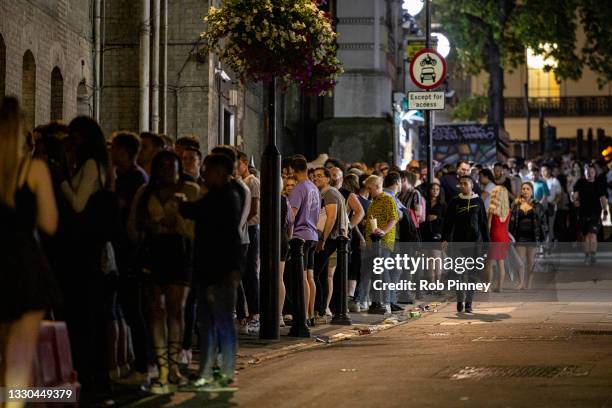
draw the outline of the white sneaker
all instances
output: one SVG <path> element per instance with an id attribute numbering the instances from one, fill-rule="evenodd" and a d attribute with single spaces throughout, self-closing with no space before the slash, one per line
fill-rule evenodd
<path id="1" fill-rule="evenodd" d="M 333 316 L 333 314 L 330 309 L 331 308 L 327 307 L 325 313 L 326 316 Z"/>
<path id="2" fill-rule="evenodd" d="M 386 311 L 385 314 L 392 314 L 392 313 L 391 309 L 390 304 L 387 304 L 383 305 Z"/>
<path id="3" fill-rule="evenodd" d="M 282 314 L 279 319 L 279 327 L 285 327 L 285 323 Z"/>
<path id="4" fill-rule="evenodd" d="M 254 320 L 247 323 L 247 334 L 252 335 L 258 335 L 259 333 L 260 325 L 259 321 Z"/>

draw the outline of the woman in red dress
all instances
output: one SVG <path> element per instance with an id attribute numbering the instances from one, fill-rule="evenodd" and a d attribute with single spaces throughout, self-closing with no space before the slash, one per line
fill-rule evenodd
<path id="1" fill-rule="evenodd" d="M 502 289 L 506 273 L 505 268 L 505 261 L 510 241 L 508 230 L 508 225 L 510 212 L 509 207 L 509 196 L 506 188 L 500 185 L 495 187 L 492 191 L 490 205 L 487 213 L 488 217 L 490 232 L 490 248 L 488 253 L 486 269 L 487 273 L 487 281 L 492 283 L 493 277 L 492 267 L 495 262 L 499 273 L 497 285 L 492 291 L 500 293 Z"/>

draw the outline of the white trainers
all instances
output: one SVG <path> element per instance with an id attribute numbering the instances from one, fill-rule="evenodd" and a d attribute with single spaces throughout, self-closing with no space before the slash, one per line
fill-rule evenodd
<path id="1" fill-rule="evenodd" d="M 192 356 L 192 351 L 190 350 L 181 350 L 180 356 L 179 359 L 179 364 L 184 366 L 188 366 L 191 362 Z"/>
<path id="2" fill-rule="evenodd" d="M 257 335 L 259 334 L 260 324 L 258 320 L 252 320 L 247 323 L 247 334 L 252 335 Z"/>

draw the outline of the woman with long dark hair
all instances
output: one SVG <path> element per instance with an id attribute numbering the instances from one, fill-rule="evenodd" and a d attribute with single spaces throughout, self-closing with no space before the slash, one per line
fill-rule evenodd
<path id="1" fill-rule="evenodd" d="M 128 224 L 128 230 L 131 238 L 147 248 L 148 259 L 146 265 L 142 265 L 143 272 L 148 273 L 152 284 L 149 289 L 150 309 L 150 322 L 159 372 L 159 378 L 151 384 L 151 393 L 166 394 L 170 392 L 169 383 L 181 386 L 187 384 L 187 379 L 181 375 L 178 365 L 180 354 L 182 350 L 182 338 L 184 331 L 184 318 L 185 306 L 191 282 L 193 265 L 193 248 L 194 226 L 193 221 L 183 218 L 179 212 L 179 201 L 176 196 L 184 196 L 187 201 L 195 201 L 199 195 L 199 187 L 195 183 L 181 180 L 182 169 L 179 157 L 174 152 L 162 151 L 155 156 L 152 162 L 149 183 L 141 188 L 134 198 Z"/>
<path id="2" fill-rule="evenodd" d="M 543 206 L 534 199 L 534 189 L 531 182 L 523 182 L 521 188 L 521 194 L 514 202 L 511 207 L 510 214 L 509 231 L 515 239 L 517 252 L 520 258 L 525 260 L 524 266 L 519 269 L 519 280 L 518 289 L 529 289 L 531 285 L 532 273 L 534 265 L 537 245 L 543 242 L 547 233 L 547 229 L 546 218 Z"/>
<path id="3" fill-rule="evenodd" d="M 426 204 L 426 220 L 420 227 L 422 231 L 422 237 L 424 242 L 439 244 L 442 240 L 442 230 L 446 213 L 446 203 L 442 196 L 442 192 L 439 182 L 434 182 L 429 186 Z M 429 279 L 431 283 L 441 279 L 441 269 L 436 266 L 430 273 Z M 429 244 L 433 246 L 432 251 L 432 256 L 437 258 L 441 257 L 441 248 L 434 244 Z"/>
<path id="4" fill-rule="evenodd" d="M 35 236 L 35 230 L 52 235 L 57 228 L 58 218 L 49 170 L 43 161 L 29 158 L 24 149 L 25 139 L 24 121 L 17 99 L 10 97 L 3 100 L 0 109 L 0 261 L 1 269 L 0 282 L 0 387 L 23 389 L 31 386 L 32 365 L 39 332 L 39 326 L 46 310 L 59 302 L 59 291 L 51 271 Z M 12 402 L 10 407 L 24 407 L 25 401 Z"/>
<path id="5" fill-rule="evenodd" d="M 63 195 L 74 215 L 69 228 L 71 255 L 68 264 L 63 288 L 66 300 L 66 317 L 76 369 L 83 387 L 84 400 L 110 394 L 110 386 L 107 360 L 104 351 L 108 349 L 105 339 L 109 315 L 116 305 L 109 303 L 110 297 L 106 278 L 103 272 L 102 259 L 108 239 L 97 232 L 95 228 L 100 226 L 105 205 L 99 199 L 104 192 L 110 192 L 112 184 L 110 161 L 103 132 L 98 123 L 92 118 L 85 116 L 78 116 L 69 123 L 68 130 L 68 137 L 70 148 L 74 154 L 74 166 L 72 179 L 62 181 L 60 185 Z"/>

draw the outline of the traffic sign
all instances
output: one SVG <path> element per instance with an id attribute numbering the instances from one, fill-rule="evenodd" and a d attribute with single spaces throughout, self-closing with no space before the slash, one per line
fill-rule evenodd
<path id="1" fill-rule="evenodd" d="M 442 84 L 445 79 L 446 71 L 446 63 L 444 58 L 436 51 L 430 48 L 425 48 L 415 54 L 415 55 L 410 64 L 410 75 L 413 82 L 417 87 L 424 89 L 432 89 L 437 87 Z"/>
<path id="2" fill-rule="evenodd" d="M 431 92 L 422 91 L 418 92 L 408 92 L 408 109 L 413 110 L 441 110 L 445 109 L 445 96 L 444 92 Z"/>

